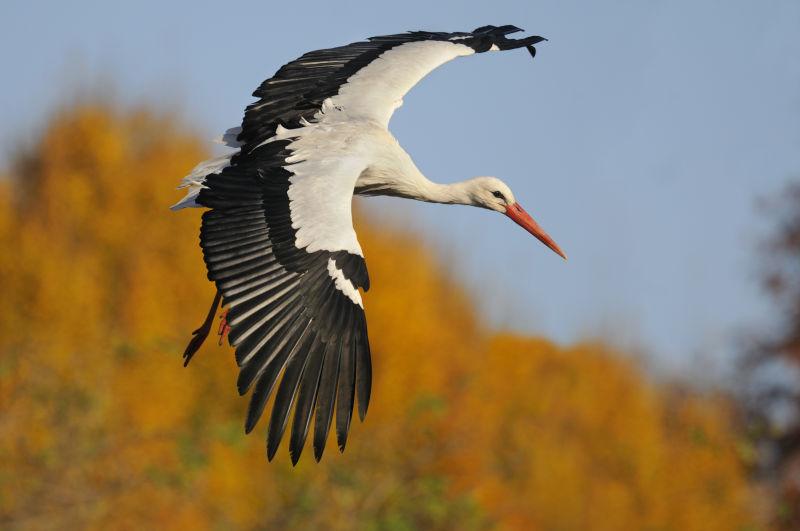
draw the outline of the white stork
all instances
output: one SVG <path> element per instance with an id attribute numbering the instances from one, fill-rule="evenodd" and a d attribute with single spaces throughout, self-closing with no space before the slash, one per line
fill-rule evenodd
<path id="1" fill-rule="evenodd" d="M 310 52 L 280 68 L 253 93 L 258 100 L 247 107 L 241 127 L 228 130 L 221 140 L 235 152 L 200 164 L 180 184 L 189 194 L 172 208 L 206 207 L 199 237 L 209 277 L 218 291 L 204 324 L 196 331 L 183 356 L 187 364 L 207 336 L 220 299 L 227 309 L 220 327 L 220 342 L 227 332 L 239 366 L 238 389 L 240 396 L 253 388 L 245 426 L 248 434 L 260 418 L 273 389 L 278 385 L 267 434 L 267 457 L 273 459 L 293 408 L 294 413 L 289 450 L 293 464 L 299 459 L 314 413 L 316 421 L 313 446 L 316 460 L 321 458 L 335 410 L 337 443 L 344 450 L 356 396 L 361 420 L 366 414 L 371 388 L 371 359 L 361 292 L 370 289 L 367 267 L 352 224 L 351 206 L 353 194 L 395 196 L 436 203 L 471 205 L 502 212 L 564 258 L 564 253 L 516 201 L 508 185 L 493 177 L 479 177 L 452 184 L 439 184 L 426 179 L 387 128 L 391 117 L 410 88 L 436 67 L 459 56 L 525 47 L 535 56 L 533 45 L 545 39 L 537 35 L 515 40 L 506 36 L 522 30 L 513 26 L 485 26 L 470 32 L 445 33 L 420 31 L 377 37 L 340 47 Z"/>

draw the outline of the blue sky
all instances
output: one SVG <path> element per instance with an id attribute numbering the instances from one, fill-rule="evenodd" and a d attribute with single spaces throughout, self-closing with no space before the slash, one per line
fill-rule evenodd
<path id="1" fill-rule="evenodd" d="M 284 63 L 309 50 L 347 43 L 368 36 L 417 29 L 460 31 L 487 24 L 513 24 L 548 38 L 533 62 L 524 50 L 464 58 L 437 70 L 410 93 L 390 126 L 428 178 L 447 182 L 478 175 L 497 175 L 511 186 L 519 200 L 571 256 L 566 264 L 502 216 L 483 210 L 387 200 L 362 200 L 379 215 L 424 234 L 472 290 L 495 326 L 544 333 L 565 343 L 601 334 L 627 347 L 644 349 L 661 367 L 694 372 L 709 364 L 723 370 L 733 360 L 739 335 L 764 323 L 772 314 L 757 285 L 759 241 L 771 227 L 755 201 L 776 194 L 800 171 L 800 3 L 793 0 L 755 1 L 619 1 L 603 3 L 566 1 L 244 2 L 44 2 L 7 0 L 0 5 L 0 62 L 5 73 L 0 102 L 0 162 L 5 163 L 14 147 L 37 132 L 50 112 L 81 88 L 113 86 L 121 101 L 148 101 L 176 108 L 210 138 L 238 123 L 254 88 Z M 180 176 L 164 175 L 164 186 L 173 186 Z"/>

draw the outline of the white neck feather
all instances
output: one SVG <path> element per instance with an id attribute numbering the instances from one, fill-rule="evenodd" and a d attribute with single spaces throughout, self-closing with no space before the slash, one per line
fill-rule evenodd
<path id="1" fill-rule="evenodd" d="M 355 194 L 373 196 L 379 195 L 399 197 L 434 203 L 476 205 L 473 196 L 470 192 L 472 188 L 472 179 L 450 184 L 435 183 L 427 178 L 419 171 L 399 172 L 394 168 L 383 169 L 379 167 L 371 167 L 364 171 L 360 176 L 356 184 Z"/>
<path id="2" fill-rule="evenodd" d="M 474 200 L 470 190 L 471 179 L 448 184 L 441 184 L 425 179 L 425 183 L 421 188 L 420 193 L 414 199 L 427 202 L 447 204 L 475 205 Z"/>
<path id="3" fill-rule="evenodd" d="M 355 187 L 355 193 L 361 195 L 379 195 L 400 197 L 435 203 L 483 206 L 476 201 L 474 192 L 476 185 L 474 178 L 450 184 L 441 184 L 433 182 L 423 175 L 413 162 L 411 158 L 387 130 L 382 128 L 370 130 L 370 139 L 372 151 L 370 165 L 360 174 Z"/>

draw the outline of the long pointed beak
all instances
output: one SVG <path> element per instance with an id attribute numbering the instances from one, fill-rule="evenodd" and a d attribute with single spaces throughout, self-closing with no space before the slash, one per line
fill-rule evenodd
<path id="1" fill-rule="evenodd" d="M 545 245 L 557 254 L 566 260 L 568 258 L 556 243 L 539 225 L 517 202 L 506 207 L 506 215 L 516 223 L 533 235 Z"/>

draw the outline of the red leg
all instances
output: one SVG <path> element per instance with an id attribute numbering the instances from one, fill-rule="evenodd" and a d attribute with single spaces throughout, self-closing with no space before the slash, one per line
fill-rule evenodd
<path id="1" fill-rule="evenodd" d="M 220 322 L 218 330 L 219 340 L 218 344 L 221 346 L 225 337 L 229 333 L 231 328 L 227 322 L 227 315 L 230 309 L 225 309 L 220 315 Z"/>
<path id="2" fill-rule="evenodd" d="M 213 316 L 219 305 L 221 298 L 221 293 L 217 291 L 206 318 L 202 325 L 198 329 L 193 332 L 193 336 L 183 355 L 185 367 L 189 362 L 193 356 L 199 349 L 209 333 L 213 320 Z"/>

